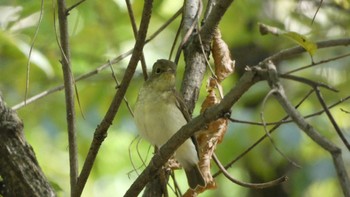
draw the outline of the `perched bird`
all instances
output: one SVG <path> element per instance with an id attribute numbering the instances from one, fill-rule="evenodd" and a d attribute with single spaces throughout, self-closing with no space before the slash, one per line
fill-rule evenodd
<path id="1" fill-rule="evenodd" d="M 163 145 L 184 125 L 191 119 L 183 100 L 179 93 L 175 89 L 175 84 L 176 64 L 168 60 L 160 59 L 153 66 L 152 72 L 149 78 L 142 87 L 139 92 L 137 101 L 134 110 L 134 118 L 139 132 L 142 137 L 159 148 Z M 186 173 L 189 186 L 194 189 L 198 186 L 205 186 L 205 182 L 203 176 L 198 167 L 198 163 L 199 159 L 194 138 L 188 139 L 175 151 L 175 158 L 183 167 Z"/>

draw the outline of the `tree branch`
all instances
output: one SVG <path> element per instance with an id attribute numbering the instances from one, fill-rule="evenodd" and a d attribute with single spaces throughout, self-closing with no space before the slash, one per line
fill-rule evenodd
<path id="1" fill-rule="evenodd" d="M 276 94 L 274 96 L 284 109 L 294 121 L 298 127 L 302 130 L 315 142 L 321 147 L 327 151 L 332 155 L 333 160 L 337 173 L 339 181 L 343 191 L 344 196 L 350 197 L 350 183 L 349 178 L 347 174 L 341 154 L 341 149 L 334 144 L 326 138 L 318 133 L 314 127 L 307 123 L 300 113 L 294 108 L 288 100 L 284 92 L 283 86 L 280 84 L 277 72 L 275 67 L 272 62 L 267 62 L 269 63 L 265 64 L 267 69 L 265 73 L 260 73 L 268 80 L 270 87 L 276 90 Z"/>
<path id="2" fill-rule="evenodd" d="M 303 47 L 299 46 L 298 46 L 283 50 L 263 60 L 262 63 L 266 63 L 270 61 L 274 61 L 275 62 L 281 60 L 285 60 L 297 54 L 299 54 L 306 51 Z M 350 38 L 340 38 L 342 39 L 337 39 L 322 41 L 316 42 L 317 46 L 318 49 L 322 48 L 326 48 L 338 46 L 346 46 L 350 45 Z"/>
<path id="3" fill-rule="evenodd" d="M 233 1 L 234 0 L 222 0 L 215 3 L 211 10 L 205 23 L 201 29 L 198 35 L 192 35 L 192 36 L 184 48 L 184 56 L 186 64 L 185 71 L 181 87 L 181 91 L 185 102 L 188 107 L 190 114 L 192 114 L 196 101 L 198 100 L 199 90 L 201 86 L 206 69 L 206 61 L 208 57 L 210 50 L 210 46 L 215 30 L 226 11 Z M 203 48 L 206 54 L 202 53 Z M 199 41 L 199 37 L 201 38 L 201 42 Z M 192 23 L 199 21 L 192 21 Z M 195 18 L 191 19 L 195 20 Z"/>
<path id="4" fill-rule="evenodd" d="M 315 91 L 318 99 L 320 103 L 325 111 L 327 116 L 337 133 L 339 137 L 340 137 L 344 144 L 350 152 L 350 145 L 340 128 L 336 122 L 336 121 L 329 110 L 324 100 L 321 92 L 319 88 L 317 87 L 315 87 Z"/>
<path id="5" fill-rule="evenodd" d="M 52 197 L 56 196 L 53 189 L 41 170 L 31 146 L 25 140 L 23 132 L 23 123 L 14 111 L 6 107 L 0 95 L 0 156 L 1 160 L 0 165 L 0 176 L 2 177 L 5 188 L 1 188 L 2 193 L 0 195 L 7 196 L 29 196 L 38 197 L 45 196 Z"/>
<path id="6" fill-rule="evenodd" d="M 205 21 L 200 31 L 200 36 L 202 40 L 205 45 L 210 43 L 213 37 L 215 30 L 217 27 L 221 19 L 226 12 L 228 8 L 234 0 L 219 0 L 212 6 L 211 11 Z"/>
<path id="7" fill-rule="evenodd" d="M 78 175 L 78 161 L 77 157 L 78 153 L 77 146 L 76 134 L 75 123 L 75 116 L 74 93 L 74 81 L 70 61 L 70 51 L 69 40 L 67 15 L 67 11 L 66 4 L 65 0 L 57 0 L 58 8 L 58 15 L 60 34 L 61 56 L 61 61 L 63 73 L 64 81 L 65 92 L 66 114 L 68 135 L 69 147 L 69 154 L 70 174 L 70 178 L 71 194 L 72 196 L 77 181 Z"/>
<path id="8" fill-rule="evenodd" d="M 130 0 L 125 0 L 127 7 L 130 20 L 134 36 L 135 39 L 137 39 L 137 36 L 138 32 L 136 23 L 133 11 L 132 6 L 130 2 Z M 146 63 L 145 60 L 144 53 L 142 52 L 140 60 L 141 60 L 141 63 L 143 75 L 145 80 L 147 80 L 148 76 Z"/>
<path id="9" fill-rule="evenodd" d="M 77 197 L 80 196 L 90 173 L 100 147 L 103 141 L 107 135 L 107 131 L 111 124 L 117 112 L 132 78 L 136 68 L 138 62 L 141 56 L 147 33 L 148 27 L 152 12 L 153 0 L 147 0 L 144 4 L 143 12 L 140 26 L 133 52 L 127 68 L 119 88 L 115 95 L 113 100 L 108 110 L 103 119 L 96 129 L 94 135 L 93 141 L 92 142 L 87 156 L 82 170 L 80 174 L 75 192 L 73 197 Z"/>
<path id="10" fill-rule="evenodd" d="M 249 183 L 237 180 L 238 179 L 233 178 L 222 164 L 215 154 L 213 154 L 212 158 L 219 168 L 222 173 L 223 173 L 225 177 L 234 183 L 243 187 L 245 187 L 253 189 L 262 189 L 275 186 L 284 182 L 288 180 L 288 177 L 286 176 L 282 176 L 274 180 L 268 182 L 262 183 Z"/>

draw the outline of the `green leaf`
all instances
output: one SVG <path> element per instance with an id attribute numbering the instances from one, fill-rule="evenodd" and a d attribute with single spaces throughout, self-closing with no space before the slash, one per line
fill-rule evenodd
<path id="1" fill-rule="evenodd" d="M 270 26 L 265 24 L 259 23 L 259 28 L 260 32 L 262 35 L 271 34 L 277 36 L 282 36 L 287 38 L 293 41 L 305 49 L 310 55 L 312 57 L 315 53 L 317 49 L 317 47 L 316 43 L 313 42 L 304 36 L 296 32 L 282 30 L 276 27 Z"/>
<path id="2" fill-rule="evenodd" d="M 308 39 L 304 36 L 298 33 L 291 31 L 286 31 L 280 34 L 285 37 L 290 39 L 295 42 L 301 46 L 312 56 L 314 55 L 317 49 L 317 45 L 313 42 Z"/>

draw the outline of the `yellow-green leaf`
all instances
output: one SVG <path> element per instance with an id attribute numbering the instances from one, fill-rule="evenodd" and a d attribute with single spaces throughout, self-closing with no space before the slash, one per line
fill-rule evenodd
<path id="1" fill-rule="evenodd" d="M 286 31 L 286 32 L 281 33 L 281 35 L 290 39 L 295 42 L 301 46 L 312 56 L 313 56 L 317 49 L 317 45 L 313 42 L 308 39 L 304 36 L 298 33 L 290 31 Z"/>

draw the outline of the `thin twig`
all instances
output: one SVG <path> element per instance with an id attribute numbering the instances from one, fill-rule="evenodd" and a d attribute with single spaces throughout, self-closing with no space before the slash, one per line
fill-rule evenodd
<path id="1" fill-rule="evenodd" d="M 66 4 L 65 0 L 57 0 L 58 10 L 58 15 L 60 34 L 60 45 L 62 50 L 61 55 L 62 60 L 61 61 L 63 73 L 65 89 L 66 114 L 68 135 L 69 151 L 70 174 L 70 178 L 71 196 L 74 196 L 74 190 L 75 190 L 78 177 L 78 160 L 77 155 L 78 155 L 76 134 L 75 123 L 75 118 L 74 95 L 74 81 L 71 68 L 70 59 L 70 52 L 68 28 L 68 23 L 66 11 Z"/>
<path id="2" fill-rule="evenodd" d="M 174 171 L 171 171 L 171 174 L 170 174 L 172 178 L 174 185 L 174 189 L 172 188 L 176 196 L 183 196 L 178 183 L 176 179 Z"/>
<path id="3" fill-rule="evenodd" d="M 289 75 L 282 74 L 284 75 L 279 75 L 279 77 L 287 79 L 289 79 L 303 83 L 308 85 L 314 88 L 317 87 L 322 87 L 329 90 L 334 92 L 338 92 L 338 90 L 326 84 L 319 82 L 313 81 L 309 79 L 297 76 Z"/>
<path id="4" fill-rule="evenodd" d="M 343 58 L 348 57 L 350 56 L 350 53 L 345 54 L 341 55 L 328 59 L 317 62 L 304 66 L 302 66 L 302 67 L 291 70 L 284 73 L 283 73 L 284 75 L 289 74 L 303 70 L 319 65 L 333 61 Z"/>
<path id="5" fill-rule="evenodd" d="M 262 189 L 275 186 L 288 180 L 288 178 L 287 176 L 283 176 L 275 180 L 263 183 L 249 183 L 237 180 L 230 175 L 217 157 L 215 153 L 212 156 L 213 159 L 219 168 L 220 170 L 225 176 L 227 178 L 234 183 L 243 187 L 245 187 L 253 189 Z"/>
<path id="6" fill-rule="evenodd" d="M 277 152 L 290 163 L 294 166 L 298 168 L 301 168 L 301 166 L 292 160 L 279 149 L 272 138 L 270 134 L 267 130 L 267 128 L 265 123 L 264 114 L 264 110 L 267 99 L 274 93 L 275 93 L 276 90 L 272 89 L 273 90 L 270 90 L 263 100 L 261 113 L 260 114 L 261 122 L 262 120 L 264 130 L 266 135 L 269 139 L 272 145 Z"/>
<path id="7" fill-rule="evenodd" d="M 350 114 L 350 111 L 348 111 L 342 108 L 339 109 L 345 113 Z"/>
<path id="8" fill-rule="evenodd" d="M 196 25 L 198 22 L 198 18 L 200 15 L 202 11 L 202 5 L 201 1 L 198 1 L 198 10 L 197 10 L 194 18 L 190 26 L 187 31 L 183 37 L 183 38 L 181 42 L 178 47 L 174 61 L 176 65 L 178 63 L 182 50 L 184 46 L 187 42 L 195 29 Z M 183 25 L 182 26 L 183 28 Z"/>
<path id="9" fill-rule="evenodd" d="M 39 30 L 41 22 L 43 17 L 44 2 L 45 1 L 41 0 L 41 4 L 40 11 L 39 20 L 34 34 L 33 39 L 31 43 L 28 55 L 26 75 L 26 84 L 25 88 L 24 105 L 28 104 L 27 103 L 27 98 L 29 89 L 29 85 L 30 79 L 29 81 L 30 75 L 30 68 L 32 49 L 33 51 L 34 46 Z"/>
<path id="10" fill-rule="evenodd" d="M 183 26 L 183 18 L 182 16 L 180 23 L 180 24 L 177 30 L 174 41 L 173 42 L 169 55 L 169 58 L 167 59 L 171 60 L 172 56 L 173 53 L 177 42 L 180 36 L 181 30 Z M 175 62 L 176 65 L 178 62 L 173 61 Z"/>
<path id="11" fill-rule="evenodd" d="M 181 15 L 182 11 L 182 8 L 181 8 L 169 19 L 167 20 L 169 21 L 167 21 L 156 31 L 146 39 L 145 43 L 147 43 L 152 40 L 161 32 L 166 28 L 180 15 Z"/>
<path id="12" fill-rule="evenodd" d="M 130 144 L 128 149 L 129 153 L 129 157 L 131 161 L 132 165 L 134 169 L 131 171 L 130 171 L 127 173 L 130 179 L 130 175 L 134 170 L 138 176 L 140 174 L 137 171 L 137 170 L 143 168 L 141 167 L 146 167 L 146 162 L 148 158 L 149 154 L 150 156 L 150 151 L 153 146 L 149 145 L 147 151 L 145 159 L 143 159 L 142 154 L 141 156 L 139 145 L 142 140 L 143 139 L 138 136 L 136 136 L 132 141 Z M 138 167 L 136 169 L 132 161 L 131 152 L 131 146 L 136 140 L 137 138 L 136 146 L 136 150 L 138 158 L 141 160 L 141 165 Z"/>
<path id="13" fill-rule="evenodd" d="M 325 111 L 329 120 L 330 120 L 332 124 L 338 135 L 341 139 L 349 151 L 350 151 L 350 145 L 343 133 L 339 127 L 331 113 L 328 108 L 324 100 L 321 92 L 319 88 L 317 87 L 315 87 L 315 91 L 318 99 L 321 105 Z"/>
<path id="14" fill-rule="evenodd" d="M 116 84 L 116 87 L 119 87 L 120 85 L 120 83 L 116 76 L 116 75 L 113 68 L 111 64 L 110 64 L 110 68 L 112 73 L 112 77 L 114 80 Z M 131 116 L 134 117 L 134 114 L 132 109 L 128 101 L 124 95 L 124 98 L 123 99 L 127 107 L 129 112 L 130 112 Z M 110 61 L 108 62 L 110 63 Z"/>
<path id="15" fill-rule="evenodd" d="M 135 40 L 137 37 L 138 32 L 136 23 L 133 11 L 132 6 L 130 2 L 130 0 L 125 0 L 127 6 L 129 18 L 130 18 L 132 28 Z M 144 80 L 148 80 L 146 79 L 148 78 L 147 67 L 145 59 L 143 51 L 140 59 L 141 61 L 142 73 L 143 71 Z"/>
<path id="16" fill-rule="evenodd" d="M 312 25 L 313 24 L 317 14 L 318 13 L 320 8 L 321 8 L 323 1 L 324 0 L 321 0 L 320 3 L 320 5 L 318 6 L 316 11 L 312 19 L 311 24 Z"/>
<path id="17" fill-rule="evenodd" d="M 67 9 L 66 10 L 66 15 L 70 15 L 69 14 L 70 11 L 78 6 L 85 1 L 87 0 L 80 0 L 80 1 L 76 3 Z"/>
<path id="18" fill-rule="evenodd" d="M 206 9 L 204 13 L 203 20 L 202 18 L 201 25 L 204 25 L 206 20 L 208 19 L 209 15 L 210 14 L 212 10 L 214 5 L 215 5 L 215 1 L 211 0 L 208 0 L 207 2 Z"/>
<path id="19" fill-rule="evenodd" d="M 142 167 L 143 166 L 136 168 L 136 167 L 133 161 L 131 151 L 131 147 L 133 143 L 137 140 L 138 142 L 140 139 L 138 135 L 131 141 L 131 142 L 128 147 L 128 151 L 129 159 L 131 163 L 131 165 L 133 169 L 133 170 L 128 172 L 127 175 L 128 173 L 128 177 L 130 180 L 130 175 L 133 171 L 134 172 L 138 175 L 139 175 L 138 171 L 136 171 Z"/>
<path id="20" fill-rule="evenodd" d="M 200 45 L 201 51 L 205 58 L 206 65 L 209 69 L 213 78 L 215 78 L 217 81 L 217 77 L 215 73 L 215 72 L 211 66 L 208 58 L 205 52 L 204 45 L 202 41 L 201 36 L 202 35 L 198 34 L 198 38 Z M 199 28 L 199 22 L 197 22 L 198 26 L 198 30 Z M 221 92 L 220 91 L 220 96 L 222 96 Z M 219 31 L 217 28 L 216 31 Z M 218 85 L 217 86 L 218 88 Z"/>

